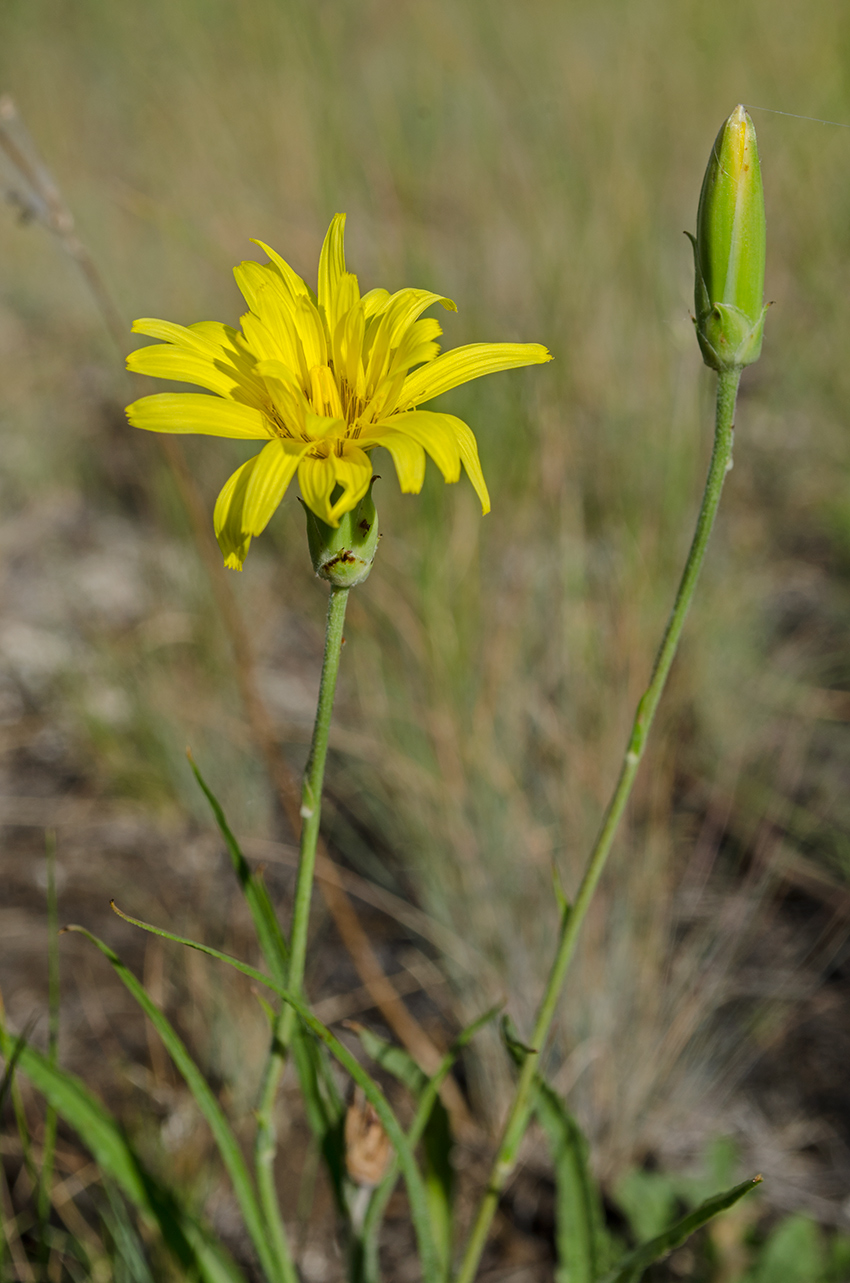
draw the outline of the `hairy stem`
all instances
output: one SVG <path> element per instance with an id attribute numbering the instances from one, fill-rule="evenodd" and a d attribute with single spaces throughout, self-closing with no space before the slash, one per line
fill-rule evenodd
<path id="1" fill-rule="evenodd" d="M 525 1058 L 498 1150 L 457 1277 L 457 1283 L 473 1283 L 501 1191 L 514 1168 L 520 1143 L 529 1123 L 534 1097 L 534 1082 L 581 927 L 608 857 L 621 819 L 629 799 L 650 730 L 677 649 L 687 613 L 692 600 L 715 519 L 726 474 L 732 463 L 734 414 L 741 369 L 736 369 L 719 374 L 714 445 L 697 525 L 671 614 L 655 661 L 649 685 L 638 704 L 632 730 L 616 784 L 595 843 L 589 857 L 573 906 L 564 912 L 557 950 L 531 1036 L 532 1053 Z"/>

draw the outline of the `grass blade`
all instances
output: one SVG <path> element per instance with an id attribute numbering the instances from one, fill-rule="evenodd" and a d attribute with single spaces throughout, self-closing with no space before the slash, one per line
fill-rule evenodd
<path id="1" fill-rule="evenodd" d="M 422 1137 L 424 1153 L 424 1176 L 432 1225 L 444 1272 L 448 1266 L 451 1250 L 453 1227 L 454 1172 L 450 1162 L 452 1140 L 448 1113 L 439 1098 L 435 1097 L 430 1106 Z M 347 1022 L 349 1028 L 356 1032 L 367 1055 L 406 1087 L 418 1102 L 429 1084 L 429 1079 L 407 1050 L 380 1037 L 372 1031 L 356 1022 Z"/>
<path id="2" fill-rule="evenodd" d="M 238 842 L 229 825 L 222 807 L 206 782 L 190 753 L 186 755 L 197 782 L 209 804 L 228 850 L 235 873 L 251 912 L 263 956 L 271 973 L 280 984 L 285 984 L 288 958 L 288 949 L 273 906 L 263 879 L 251 870 Z"/>
<path id="3" fill-rule="evenodd" d="M 636 1248 L 621 1259 L 615 1267 L 605 1277 L 602 1283 L 638 1283 L 647 1268 L 686 1241 L 688 1237 L 716 1216 L 731 1207 L 745 1195 L 761 1183 L 763 1177 L 757 1176 L 705 1201 L 690 1213 L 671 1226 L 661 1234 Z"/>
<path id="4" fill-rule="evenodd" d="M 380 1184 L 374 1191 L 365 1215 L 360 1237 L 360 1251 L 354 1262 L 355 1270 L 352 1283 L 379 1283 L 378 1239 L 385 1212 L 399 1174 L 398 1159 L 394 1157 L 388 1170 Z M 414 1149 L 424 1134 L 443 1083 L 461 1051 L 471 1040 L 500 1011 L 500 1006 L 495 1006 L 473 1021 L 458 1035 L 435 1073 L 428 1081 L 420 1097 L 416 1113 L 408 1133 L 408 1142 Z"/>
<path id="5" fill-rule="evenodd" d="M 100 950 L 151 1022 L 187 1085 L 212 1132 L 235 1193 L 245 1225 L 263 1269 L 269 1280 L 282 1283 L 298 1283 L 293 1263 L 277 1259 L 270 1249 L 265 1222 L 248 1169 L 233 1131 L 211 1089 L 172 1025 L 151 999 L 141 983 L 107 944 L 86 929 L 77 925 L 67 928 L 85 936 Z"/>
<path id="6" fill-rule="evenodd" d="M 23 1038 L 13 1039 L 0 1023 L 0 1048 L 8 1064 L 14 1058 L 21 1071 L 57 1112 L 78 1134 L 106 1177 L 111 1177 L 149 1223 L 157 1227 L 166 1245 L 185 1270 L 195 1269 L 204 1283 L 245 1283 L 244 1276 L 218 1243 L 190 1217 L 185 1214 L 174 1195 L 146 1169 L 117 1122 L 76 1077 L 50 1063 L 49 1058 L 26 1044 Z"/>
<path id="7" fill-rule="evenodd" d="M 0 1113 L 4 1108 L 7 1096 L 11 1093 L 16 1069 L 26 1047 L 29 1034 L 35 1021 L 31 1020 L 23 1032 L 16 1041 L 11 1053 L 7 1052 L 5 1046 L 0 1041 L 0 1047 L 3 1051 L 6 1064 L 2 1080 L 0 1080 Z"/>
<path id="8" fill-rule="evenodd" d="M 550 1086 L 541 1080 L 537 1085 L 536 1113 L 548 1140 L 556 1178 L 556 1244 L 558 1264 L 555 1283 L 596 1283 L 599 1270 L 600 1248 L 604 1221 L 598 1191 L 588 1166 L 586 1140 L 579 1126 L 558 1095 Z"/>
<path id="9" fill-rule="evenodd" d="M 345 1143 L 344 1134 L 345 1106 L 330 1072 L 323 1049 L 303 1027 L 297 1027 L 291 1045 L 309 1124 L 318 1144 L 329 1174 L 338 1211 L 347 1218 L 349 1213 L 344 1192 L 345 1166 Z"/>
<path id="10" fill-rule="evenodd" d="M 406 1087 L 417 1100 L 428 1085 L 430 1079 L 406 1049 L 390 1042 L 357 1022 L 347 1021 L 345 1026 L 356 1033 L 366 1054 L 372 1060 Z"/>
<path id="11" fill-rule="evenodd" d="M 425 1187 L 410 1144 L 380 1087 L 362 1067 L 353 1055 L 309 1009 L 301 999 L 255 968 L 227 954 L 193 940 L 168 932 L 123 913 L 113 904 L 114 911 L 127 922 L 151 933 L 197 950 L 226 963 L 258 982 L 270 988 L 292 1007 L 304 1025 L 326 1045 L 331 1054 L 363 1090 L 366 1097 L 373 1106 L 395 1150 L 407 1187 L 412 1219 L 418 1242 L 423 1283 L 439 1283 L 441 1275 L 429 1217 Z M 107 948 L 91 937 L 103 951 Z"/>
<path id="12" fill-rule="evenodd" d="M 103 1180 L 109 1207 L 101 1210 L 101 1218 L 114 1244 L 117 1256 L 123 1264 L 132 1283 L 156 1283 L 149 1267 L 142 1243 L 120 1195 L 110 1180 Z"/>
<path id="13" fill-rule="evenodd" d="M 556 1186 L 556 1244 L 558 1264 L 556 1275 L 557 1283 L 595 1283 L 599 1275 L 604 1219 L 598 1190 L 588 1167 L 586 1141 L 577 1123 L 559 1096 L 538 1074 L 534 1083 L 534 1111 L 546 1135 L 555 1170 Z M 521 1067 L 530 1049 L 520 1042 L 509 1019 L 504 1016 L 501 1031 L 504 1042 L 515 1063 Z"/>
<path id="14" fill-rule="evenodd" d="M 324 1157 L 340 1213 L 348 1215 L 342 1190 L 344 1147 L 342 1132 L 344 1107 L 331 1077 L 325 1053 L 314 1041 L 308 1041 L 298 1032 L 292 1051 L 309 1122 Z M 191 754 L 186 755 L 197 782 L 208 802 L 228 850 L 234 871 L 252 916 L 260 949 L 270 973 L 281 986 L 287 984 L 288 948 L 263 878 L 251 869 L 228 822 L 222 806 L 202 775 Z M 280 1252 L 288 1251 L 283 1242 L 285 1232 L 277 1206 L 273 1167 L 277 1145 L 274 1124 L 274 1098 L 286 1053 L 279 1040 L 281 1017 L 279 1013 L 272 1018 L 272 1040 L 263 1076 L 257 1119 L 255 1162 L 258 1187 L 266 1219 L 275 1230 Z"/>

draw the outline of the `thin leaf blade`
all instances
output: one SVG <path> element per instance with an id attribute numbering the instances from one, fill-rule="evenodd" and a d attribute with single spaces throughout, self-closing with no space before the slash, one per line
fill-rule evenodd
<path id="1" fill-rule="evenodd" d="M 268 1279 L 287 1279 L 287 1283 L 296 1283 L 294 1269 L 289 1273 L 284 1262 L 277 1261 L 270 1250 L 266 1228 L 250 1175 L 233 1131 L 206 1080 L 171 1024 L 149 996 L 141 983 L 107 944 L 83 927 L 71 925 L 68 929 L 85 935 L 109 961 L 119 978 L 137 1002 L 156 1030 L 212 1132 L 220 1155 L 230 1178 L 246 1228 Z"/>
<path id="2" fill-rule="evenodd" d="M 396 1152 L 407 1187 L 412 1219 L 418 1242 L 423 1283 L 440 1283 L 441 1274 L 428 1211 L 424 1184 L 411 1146 L 380 1087 L 362 1067 L 352 1054 L 310 1010 L 301 999 L 275 980 L 240 960 L 204 944 L 166 931 L 125 914 L 113 904 L 116 913 L 129 923 L 158 936 L 197 950 L 225 963 L 274 991 L 294 1009 L 302 1023 L 326 1045 L 331 1054 L 362 1089 L 366 1097 L 373 1106 Z"/>
<path id="3" fill-rule="evenodd" d="M 556 1092 L 542 1080 L 537 1083 L 536 1113 L 548 1140 L 556 1178 L 556 1240 L 558 1264 L 556 1275 L 557 1283 L 596 1283 L 598 1276 L 603 1220 L 603 1214 L 596 1184 L 589 1169 L 586 1140 L 576 1121 Z"/>
<path id="4" fill-rule="evenodd" d="M 233 868 L 250 910 L 263 956 L 272 974 L 281 984 L 285 983 L 288 958 L 288 949 L 273 906 L 263 879 L 252 871 L 230 826 L 222 807 L 201 773 L 191 754 L 187 753 L 188 761 L 198 784 L 207 799 L 230 856 Z"/>
<path id="5" fill-rule="evenodd" d="M 693 1233 L 719 1214 L 727 1210 L 762 1182 L 762 1177 L 758 1175 L 705 1201 L 658 1236 L 639 1246 L 621 1259 L 612 1271 L 604 1277 L 603 1283 L 638 1283 L 645 1270 L 687 1240 Z"/>
<path id="6" fill-rule="evenodd" d="M 174 1195 L 147 1170 L 115 1119 L 75 1076 L 50 1063 L 49 1059 L 34 1048 L 12 1038 L 0 1027 L 0 1044 L 7 1062 L 17 1051 L 20 1070 L 56 1111 L 77 1133 L 103 1173 L 114 1181 L 149 1223 L 157 1227 L 167 1247 L 184 1268 L 197 1270 L 204 1283 L 245 1283 L 245 1277 L 220 1245 L 196 1222 L 183 1211 Z"/>

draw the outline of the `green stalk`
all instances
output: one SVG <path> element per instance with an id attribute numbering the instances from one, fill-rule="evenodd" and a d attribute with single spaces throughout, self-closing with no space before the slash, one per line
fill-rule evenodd
<path id="1" fill-rule="evenodd" d="M 652 723 L 672 664 L 701 569 L 720 500 L 725 475 L 732 465 L 734 415 L 741 368 L 720 372 L 718 379 L 714 446 L 697 525 L 675 601 L 653 669 L 649 685 L 640 700 L 618 779 L 586 867 L 573 907 L 564 911 L 558 946 L 531 1038 L 532 1053 L 525 1058 L 501 1141 L 457 1277 L 457 1283 L 473 1282 L 502 1189 L 514 1168 L 519 1147 L 528 1125 L 534 1103 L 534 1087 L 540 1054 L 545 1046 L 580 930 L 603 870 L 630 795 Z"/>
<path id="2" fill-rule="evenodd" d="M 287 988 L 296 994 L 301 990 L 304 974 L 310 907 L 321 815 L 321 799 L 334 697 L 340 660 L 347 600 L 350 588 L 331 587 L 327 614 L 325 647 L 317 708 L 310 751 L 302 784 L 300 854 L 290 938 L 290 956 Z M 285 1027 L 291 1030 L 295 1015 L 291 1008 L 287 1008 L 290 1017 Z"/>
<path id="3" fill-rule="evenodd" d="M 259 1201 L 275 1254 L 281 1268 L 281 1277 L 288 1283 L 297 1283 L 297 1276 L 275 1187 L 274 1166 L 277 1149 L 277 1132 L 274 1116 L 276 1093 L 284 1066 L 286 1053 L 279 1036 L 286 1008 L 276 1016 L 273 1030 L 272 1043 L 261 1088 L 260 1101 L 256 1111 L 256 1130 L 254 1148 L 255 1171 Z"/>
<path id="4" fill-rule="evenodd" d="M 300 994 L 304 975 L 309 918 L 321 813 L 321 797 L 335 690 L 340 661 L 348 588 L 331 587 L 327 615 L 325 645 L 317 708 L 310 751 L 302 785 L 300 852 L 291 930 L 287 985 L 293 993 Z M 287 1239 L 275 1188 L 274 1173 L 277 1139 L 274 1111 L 277 1092 L 294 1029 L 296 1016 L 293 1008 L 285 1005 L 274 1022 L 271 1049 L 262 1083 L 256 1115 L 257 1125 L 254 1150 L 255 1168 L 259 1198 L 278 1257 L 292 1269 Z"/>

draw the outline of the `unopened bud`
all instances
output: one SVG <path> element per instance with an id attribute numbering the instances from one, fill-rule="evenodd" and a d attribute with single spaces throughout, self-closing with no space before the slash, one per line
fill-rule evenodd
<path id="1" fill-rule="evenodd" d="M 379 535 L 377 513 L 371 495 L 372 485 L 377 478 L 373 477 L 366 495 L 354 509 L 342 516 L 336 528 L 330 527 L 305 506 L 309 549 L 316 574 L 339 588 L 351 588 L 363 582 L 369 575 L 376 552 Z"/>
<path id="2" fill-rule="evenodd" d="M 764 326 L 765 218 L 763 190 L 755 129 L 743 106 L 738 105 L 717 134 L 702 185 L 697 218 L 697 238 L 691 237 L 694 249 L 696 279 L 695 300 L 697 337 L 706 364 L 720 372 L 751 364 L 760 356 Z"/>

